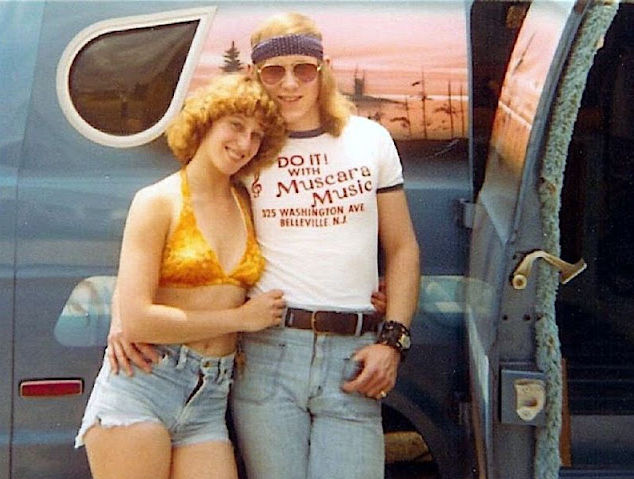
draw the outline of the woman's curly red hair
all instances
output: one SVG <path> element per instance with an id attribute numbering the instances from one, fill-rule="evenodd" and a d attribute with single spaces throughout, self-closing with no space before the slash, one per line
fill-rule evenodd
<path id="1" fill-rule="evenodd" d="M 212 80 L 209 84 L 193 93 L 184 103 L 183 108 L 166 130 L 167 142 L 175 157 L 184 164 L 190 161 L 199 147 L 205 135 L 215 120 L 228 115 L 239 114 L 256 118 L 263 127 L 264 136 L 259 149 L 254 158 L 236 174 L 247 175 L 267 166 L 275 160 L 286 139 L 286 132 L 284 121 L 276 104 L 268 95 L 259 82 L 243 74 L 222 74 Z"/>

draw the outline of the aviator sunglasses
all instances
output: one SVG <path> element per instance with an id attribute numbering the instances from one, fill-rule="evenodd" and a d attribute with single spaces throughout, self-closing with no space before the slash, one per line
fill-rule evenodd
<path id="1" fill-rule="evenodd" d="M 285 76 L 288 68 L 292 68 L 292 73 L 297 80 L 303 83 L 308 83 L 315 80 L 323 64 L 303 63 L 296 63 L 288 66 L 280 65 L 267 65 L 257 69 L 261 80 L 264 84 L 271 85 L 275 84 L 281 81 Z"/>

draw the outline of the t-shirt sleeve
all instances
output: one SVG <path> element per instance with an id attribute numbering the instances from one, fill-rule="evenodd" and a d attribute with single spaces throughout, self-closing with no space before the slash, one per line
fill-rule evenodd
<path id="1" fill-rule="evenodd" d="M 379 139 L 380 144 L 378 149 L 379 153 L 378 161 L 379 167 L 379 178 L 378 191 L 387 190 L 402 186 L 404 182 L 403 175 L 402 166 L 399 155 L 394 142 L 388 130 L 380 126 L 381 133 Z"/>

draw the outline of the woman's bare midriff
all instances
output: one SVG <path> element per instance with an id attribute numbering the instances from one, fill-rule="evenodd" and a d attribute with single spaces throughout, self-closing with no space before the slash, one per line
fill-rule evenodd
<path id="1" fill-rule="evenodd" d="M 241 287 L 230 285 L 213 285 L 193 288 L 161 288 L 157 290 L 155 302 L 189 311 L 206 310 L 204 311 L 231 309 L 241 306 L 246 298 L 246 291 Z M 237 334 L 233 333 L 221 336 L 185 343 L 188 347 L 205 356 L 224 356 L 234 352 L 236 348 Z"/>

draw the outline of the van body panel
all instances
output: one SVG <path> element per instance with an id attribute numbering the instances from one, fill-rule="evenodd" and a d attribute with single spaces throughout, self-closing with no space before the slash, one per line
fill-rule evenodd
<path id="1" fill-rule="evenodd" d="M 13 2 L 2 6 L 0 13 L 0 22 L 3 26 L 0 36 L 0 65 L 3 65 L 3 114 L 0 120 L 0 331 L 0 377 L 4 378 L 0 383 L 0 395 L 3 399 L 0 403 L 0 477 L 10 477 L 12 434 L 12 399 L 14 370 L 14 292 L 16 237 L 16 202 L 18 171 L 22 158 L 23 142 L 26 129 L 27 115 L 32 88 L 38 32 L 41 26 L 43 5 L 29 5 L 19 2 Z M 25 29 L 35 35 L 22 35 Z"/>

